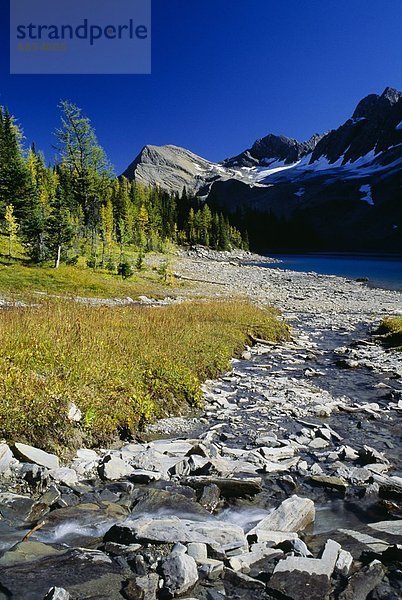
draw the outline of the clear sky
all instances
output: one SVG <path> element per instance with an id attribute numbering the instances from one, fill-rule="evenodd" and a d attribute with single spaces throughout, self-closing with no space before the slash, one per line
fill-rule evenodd
<path id="1" fill-rule="evenodd" d="M 254 140 L 271 132 L 301 139 L 337 126 L 349 117 L 359 99 L 372 92 L 381 93 L 387 85 L 402 89 L 402 0 L 153 0 L 153 63 L 151 75 L 111 76 L 43 76 L 9 75 L 8 20 L 7 0 L 0 0 L 0 104 L 7 105 L 23 126 L 27 142 L 33 141 L 52 159 L 52 134 L 59 121 L 57 105 L 60 99 L 68 98 L 80 106 L 92 120 L 100 140 L 119 174 L 146 144 L 174 144 L 186 147 L 210 160 L 219 160 L 238 153 L 252 144 Z"/>

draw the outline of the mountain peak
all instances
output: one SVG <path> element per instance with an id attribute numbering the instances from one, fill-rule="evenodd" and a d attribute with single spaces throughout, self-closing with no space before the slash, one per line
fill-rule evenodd
<path id="1" fill-rule="evenodd" d="M 384 91 L 381 96 L 381 98 L 383 98 L 389 101 L 391 105 L 393 105 L 397 103 L 402 97 L 402 92 L 394 88 L 390 87 L 386 87 Z"/>

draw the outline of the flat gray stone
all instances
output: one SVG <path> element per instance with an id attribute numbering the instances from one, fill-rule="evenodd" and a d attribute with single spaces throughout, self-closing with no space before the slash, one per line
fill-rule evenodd
<path id="1" fill-rule="evenodd" d="M 39 465 L 40 466 L 50 469 L 58 469 L 60 465 L 58 457 L 52 454 L 46 452 L 37 448 L 25 444 L 19 443 L 15 443 L 12 450 L 17 459 L 21 460 L 21 461 Z"/>
<path id="2" fill-rule="evenodd" d="M 209 522 L 181 519 L 177 517 L 157 518 L 152 519 L 143 517 L 120 525 L 115 525 L 105 534 L 105 541 L 111 541 L 128 545 L 144 540 L 153 542 L 166 543 L 178 542 L 185 543 L 198 542 L 207 544 L 220 549 L 225 546 L 235 544 L 242 546 L 248 546 L 243 530 L 238 526 L 218 520 Z"/>
<path id="3" fill-rule="evenodd" d="M 402 536 L 402 520 L 397 520 L 393 521 L 383 521 L 369 524 L 369 527 L 378 531 L 384 532 L 393 535 L 398 536 Z"/>

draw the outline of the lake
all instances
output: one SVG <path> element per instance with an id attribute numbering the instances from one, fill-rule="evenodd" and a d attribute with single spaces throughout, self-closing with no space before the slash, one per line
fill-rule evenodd
<path id="1" fill-rule="evenodd" d="M 272 253 L 270 257 L 281 260 L 280 264 L 261 263 L 261 267 L 287 269 L 302 272 L 308 272 L 313 271 L 320 274 L 336 275 L 352 279 L 367 278 L 369 286 L 402 291 L 402 256 L 391 256 L 387 255 L 381 256 L 368 255 L 328 254 L 309 253 L 305 254 L 278 254 Z"/>

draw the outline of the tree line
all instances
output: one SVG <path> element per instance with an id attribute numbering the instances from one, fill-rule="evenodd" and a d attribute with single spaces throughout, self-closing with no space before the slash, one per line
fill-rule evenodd
<path id="1" fill-rule="evenodd" d="M 164 251 L 169 244 L 200 244 L 221 250 L 248 247 L 247 234 L 234 227 L 223 214 L 211 211 L 207 204 L 201 204 L 197 198 L 188 195 L 185 189 L 181 195 L 169 193 L 157 187 L 146 187 L 140 183 L 115 176 L 113 168 L 98 141 L 90 121 L 77 106 L 67 100 L 59 104 L 61 111 L 61 124 L 55 133 L 56 164 L 47 164 L 43 155 L 32 145 L 28 152 L 24 151 L 22 130 L 7 109 L 0 107 L 0 221 L 3 234 L 8 237 L 8 254 L 12 257 L 16 241 L 21 242 L 30 260 L 37 264 L 52 261 L 56 268 L 63 262 L 74 264 L 80 256 L 85 256 L 90 267 L 95 268 L 122 269 L 127 260 L 126 253 L 130 246 L 138 251 L 138 268 L 142 263 L 143 254 L 150 251 Z"/>

